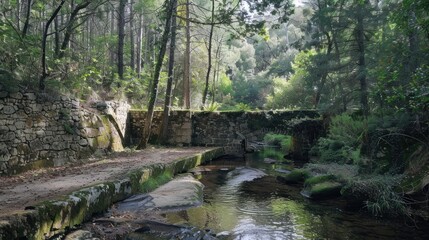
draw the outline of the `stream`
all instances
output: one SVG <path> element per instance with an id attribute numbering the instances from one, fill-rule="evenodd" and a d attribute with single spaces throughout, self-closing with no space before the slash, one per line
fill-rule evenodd
<path id="1" fill-rule="evenodd" d="M 300 195 L 300 186 L 290 186 L 278 183 L 274 177 L 268 176 L 249 182 L 242 182 L 255 176 L 255 171 L 262 170 L 267 173 L 272 173 L 279 169 L 289 168 L 290 166 L 282 164 L 270 164 L 264 163 L 263 158 L 255 154 L 247 156 L 246 160 L 222 160 L 212 161 L 207 167 L 220 170 L 202 173 L 199 180 L 205 185 L 204 194 L 204 202 L 202 206 L 183 211 L 166 214 L 167 222 L 174 224 L 188 224 L 202 229 L 207 228 L 211 229 L 218 233 L 224 232 L 228 239 L 350 239 L 429 239 L 428 227 L 407 226 L 402 219 L 397 222 L 386 219 L 379 219 L 369 216 L 367 212 L 354 209 L 347 209 L 347 203 L 341 199 L 320 201 L 312 201 Z"/>
<path id="2" fill-rule="evenodd" d="M 225 158 L 212 161 L 194 171 L 194 175 L 204 186 L 204 198 L 203 203 L 196 207 L 184 208 L 156 213 L 156 219 L 160 219 L 164 222 L 173 225 L 160 226 L 166 231 L 176 231 L 176 225 L 185 226 L 191 233 L 179 239 L 201 239 L 188 236 L 196 236 L 195 232 L 203 233 L 197 236 L 204 236 L 205 231 L 211 230 L 204 239 L 212 239 L 211 236 L 221 239 L 235 239 L 239 240 L 252 239 L 350 239 L 429 239 L 429 232 L 427 227 L 417 227 L 400 219 L 379 219 L 372 217 L 364 210 L 348 209 L 346 202 L 340 198 L 334 200 L 314 201 L 307 199 L 300 195 L 301 186 L 286 185 L 276 181 L 275 173 L 286 171 L 294 167 L 293 164 L 285 164 L 267 163 L 262 156 L 255 154 L 248 154 L 245 159 L 237 159 Z M 151 235 L 146 232 L 145 234 L 133 233 L 126 239 L 177 239 L 166 235 Z"/>

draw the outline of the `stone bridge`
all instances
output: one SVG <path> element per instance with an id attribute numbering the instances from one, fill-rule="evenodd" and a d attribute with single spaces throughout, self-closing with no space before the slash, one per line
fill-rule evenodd
<path id="1" fill-rule="evenodd" d="M 265 134 L 271 132 L 285 134 L 291 134 L 293 130 L 290 125 L 294 120 L 310 118 L 319 118 L 320 116 L 316 111 L 308 110 L 296 110 L 292 111 L 275 111 L 237 112 L 212 112 L 190 111 L 172 111 L 171 114 L 168 129 L 169 139 L 167 144 L 177 146 L 208 146 L 206 147 L 220 146 L 225 148 L 225 152 L 229 154 L 240 155 L 244 152 L 246 142 L 255 142 L 262 141 Z M 146 112 L 139 110 L 130 110 L 128 118 L 128 144 L 133 145 L 138 144 L 145 124 L 146 116 Z M 151 137 L 150 141 L 154 141 L 158 136 L 162 119 L 162 111 L 155 111 L 154 116 Z"/>

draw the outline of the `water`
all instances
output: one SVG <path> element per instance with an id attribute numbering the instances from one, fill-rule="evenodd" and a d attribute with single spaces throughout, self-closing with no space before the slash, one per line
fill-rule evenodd
<path id="1" fill-rule="evenodd" d="M 313 202 L 299 195 L 300 186 L 290 186 L 278 183 L 272 175 L 277 171 L 290 169 L 292 165 L 282 164 L 265 164 L 262 158 L 255 155 L 249 155 L 246 160 L 232 159 L 224 159 L 213 161 L 205 167 L 213 170 L 198 176 L 199 180 L 205 185 L 204 194 L 204 202 L 202 206 L 178 212 L 168 213 L 164 215 L 168 223 L 175 224 L 184 224 L 203 229 L 209 229 L 226 236 L 226 239 L 260 239 L 264 240 L 273 239 L 429 239 L 429 233 L 423 228 L 408 227 L 403 220 L 395 221 L 370 217 L 365 211 L 348 210 L 346 202 L 339 200 L 330 200 Z"/>

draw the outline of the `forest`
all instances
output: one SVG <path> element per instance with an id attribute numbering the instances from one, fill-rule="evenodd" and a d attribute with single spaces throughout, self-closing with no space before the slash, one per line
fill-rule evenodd
<path id="1" fill-rule="evenodd" d="M 58 92 L 75 96 L 85 102 L 102 99 L 126 99 L 135 109 L 147 109 L 150 115 L 156 110 L 188 109 L 210 111 L 243 111 L 313 109 L 320 112 L 329 128 L 327 135 L 319 140 L 310 152 L 316 159 L 307 169 L 329 169 L 329 175 L 346 184 L 340 194 L 364 200 L 366 208 L 375 215 L 410 215 L 410 206 L 417 202 L 422 204 L 428 217 L 429 120 L 429 1 L 425 0 L 167 0 L 0 0 L 0 90 L 34 89 L 42 93 Z M 140 144 L 141 149 L 147 144 L 148 136 Z"/>

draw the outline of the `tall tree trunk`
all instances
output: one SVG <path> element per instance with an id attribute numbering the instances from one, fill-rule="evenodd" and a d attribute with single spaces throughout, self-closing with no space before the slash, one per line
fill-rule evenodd
<path id="1" fill-rule="evenodd" d="M 118 24 L 118 45 L 117 60 L 118 74 L 120 79 L 123 79 L 124 75 L 124 49 L 125 29 L 125 8 L 127 1 L 128 0 L 120 0 L 119 4 L 118 15 L 119 13 Z"/>
<path id="2" fill-rule="evenodd" d="M 212 1 L 211 16 L 211 22 L 209 35 L 208 48 L 208 65 L 205 82 L 205 86 L 203 96 L 202 103 L 202 107 L 204 108 L 206 101 L 208 93 L 209 83 L 209 79 L 212 66 L 212 41 L 214 29 L 214 20 L 215 8 L 215 4 L 214 0 L 210 0 Z"/>
<path id="3" fill-rule="evenodd" d="M 59 20 L 57 15 L 54 20 L 54 30 L 55 46 L 55 51 L 54 49 L 55 56 L 59 56 L 58 55 L 60 52 L 60 39 L 59 24 Z"/>
<path id="4" fill-rule="evenodd" d="M 191 52 L 190 47 L 190 42 L 191 38 L 190 33 L 190 23 L 189 16 L 190 18 L 189 4 L 190 6 L 189 0 L 186 0 L 186 23 L 185 30 L 186 40 L 185 44 L 184 63 L 183 85 L 183 105 L 185 109 L 190 109 L 190 83 L 191 79 L 190 66 L 190 57 L 191 59 L 190 52 Z"/>
<path id="5" fill-rule="evenodd" d="M 170 1 L 166 10 L 166 19 L 165 26 L 161 41 L 161 46 L 159 52 L 158 58 L 155 66 L 155 70 L 153 80 L 153 85 L 151 91 L 146 120 L 144 130 L 141 141 L 137 149 L 142 149 L 146 147 L 150 137 L 152 124 L 153 114 L 158 92 L 158 88 L 159 78 L 168 42 L 171 24 L 171 20 L 173 13 L 174 6 L 177 4 L 177 0 L 170 0 Z"/>
<path id="6" fill-rule="evenodd" d="M 42 55 L 41 59 L 42 63 L 42 72 L 41 76 L 39 80 L 39 90 L 44 92 L 45 88 L 45 81 L 48 75 L 49 75 L 47 71 L 46 56 L 46 49 L 48 32 L 51 24 L 56 17 L 63 6 L 66 0 L 62 0 L 50 17 L 46 23 L 44 27 L 44 29 L 42 39 Z"/>
<path id="7" fill-rule="evenodd" d="M 216 61 L 214 74 L 213 77 L 212 95 L 212 100 L 211 104 L 214 104 L 215 100 L 216 90 L 216 78 L 219 83 L 220 62 L 220 58 L 221 42 L 223 38 L 223 36 L 222 35 L 221 41 L 218 42 L 218 44 L 215 56 Z"/>
<path id="8" fill-rule="evenodd" d="M 130 11 L 130 17 L 129 21 L 130 25 L 130 32 L 129 30 L 130 38 L 130 46 L 131 44 L 130 51 L 130 66 L 132 70 L 135 70 L 135 48 L 136 50 L 134 39 L 135 41 L 134 30 L 134 18 L 133 5 L 133 1 L 135 0 L 131 0 L 129 9 Z"/>
<path id="9" fill-rule="evenodd" d="M 66 30 L 64 34 L 64 38 L 62 44 L 61 43 L 61 48 L 58 55 L 57 54 L 58 58 L 63 58 L 65 53 L 65 51 L 69 45 L 70 40 L 73 32 L 75 23 L 77 19 L 77 16 L 79 12 L 80 11 L 88 6 L 91 2 L 92 1 L 88 0 L 79 4 L 74 7 L 67 24 Z"/>
<path id="10" fill-rule="evenodd" d="M 177 26 L 176 22 L 177 4 L 177 0 L 175 0 L 173 7 L 173 14 L 171 22 L 171 29 L 170 48 L 169 57 L 168 74 L 167 87 L 165 97 L 165 101 L 163 113 L 163 117 L 161 127 L 161 131 L 159 135 L 159 142 L 162 144 L 166 144 L 168 139 L 168 131 L 169 117 L 171 109 L 172 89 L 173 80 L 174 76 L 174 69 L 176 41 L 176 32 Z"/>
<path id="11" fill-rule="evenodd" d="M 320 81 L 318 85 L 316 90 L 316 94 L 314 106 L 316 108 L 320 105 L 321 95 L 325 87 L 326 82 L 329 72 L 329 63 L 331 56 L 332 48 L 333 44 L 329 32 L 325 32 L 325 34 L 327 38 L 327 43 L 328 47 L 327 48 L 326 59 L 327 59 L 321 66 L 321 74 Z"/>
<path id="12" fill-rule="evenodd" d="M 17 6 L 16 17 L 17 27 L 17 31 L 20 31 L 21 29 L 21 0 L 17 0 Z"/>
<path id="13" fill-rule="evenodd" d="M 29 24 L 31 13 L 32 0 L 27 0 L 26 6 L 25 10 L 26 8 L 25 20 L 24 25 L 22 31 L 22 38 L 25 38 L 28 32 L 29 26 Z"/>
<path id="14" fill-rule="evenodd" d="M 138 35 L 137 59 L 137 74 L 139 78 L 141 77 L 142 69 L 142 55 L 143 37 L 143 14 L 141 13 L 139 13 L 139 26 Z"/>
<path id="15" fill-rule="evenodd" d="M 110 29 L 110 34 L 112 37 L 115 33 L 115 18 L 116 20 L 115 13 L 115 8 L 113 5 L 111 10 Z M 109 43 L 110 51 L 110 64 L 113 66 L 115 64 L 115 60 L 116 52 L 114 49 L 116 49 L 110 44 Z"/>
<path id="16" fill-rule="evenodd" d="M 137 76 L 140 78 L 142 74 L 142 65 L 143 61 L 142 56 L 143 38 L 143 14 L 141 13 L 139 13 L 139 31 L 137 37 Z"/>
<path id="17" fill-rule="evenodd" d="M 358 3 L 357 16 L 356 42 L 358 49 L 358 78 L 360 85 L 360 100 L 362 112 L 365 117 L 367 117 L 369 113 L 368 94 L 368 90 L 366 74 L 365 51 L 365 47 L 364 24 L 364 3 Z"/>

